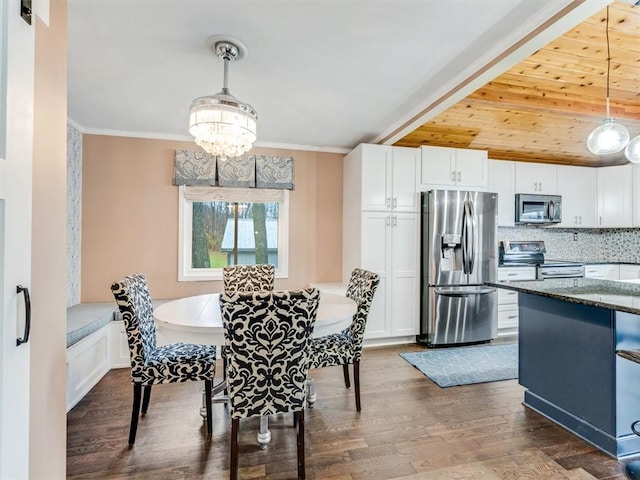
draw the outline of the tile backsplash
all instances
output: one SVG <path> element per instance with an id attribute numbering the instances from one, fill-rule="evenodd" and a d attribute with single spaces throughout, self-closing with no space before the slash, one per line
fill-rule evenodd
<path id="1" fill-rule="evenodd" d="M 529 227 L 498 227 L 498 240 L 521 240 L 525 241 L 540 240 L 544 241 L 547 251 L 545 258 L 555 260 L 569 260 L 595 262 L 617 262 L 640 263 L 640 229 L 572 229 Z M 574 233 L 577 233 L 577 240 L 574 241 Z"/>

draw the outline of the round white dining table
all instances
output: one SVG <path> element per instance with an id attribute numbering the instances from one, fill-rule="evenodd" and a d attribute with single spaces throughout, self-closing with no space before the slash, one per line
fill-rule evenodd
<path id="1" fill-rule="evenodd" d="M 224 339 L 223 328 L 219 302 L 220 293 L 214 293 L 182 298 L 169 301 L 160 305 L 154 309 L 154 318 L 158 328 L 157 336 L 159 345 L 177 342 L 217 345 L 224 345 Z M 350 325 L 353 316 L 357 310 L 357 304 L 348 297 L 321 291 L 313 336 L 318 337 L 339 332 Z M 269 443 L 271 435 L 268 429 L 268 417 L 262 417 L 258 437 L 258 442 L 263 445 Z M 310 405 L 315 401 L 316 396 L 313 380 L 309 379 L 309 393 L 308 398 Z M 225 388 L 222 382 L 215 389 L 214 393 L 219 393 Z"/>

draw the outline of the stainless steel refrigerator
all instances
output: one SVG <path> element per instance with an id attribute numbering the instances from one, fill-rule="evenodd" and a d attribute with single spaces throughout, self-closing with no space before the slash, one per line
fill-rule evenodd
<path id="1" fill-rule="evenodd" d="M 489 341 L 497 336 L 497 292 L 495 288 L 484 285 L 484 281 L 495 281 L 497 276 L 497 193 L 444 190 L 433 190 L 422 194 L 421 259 L 421 331 L 417 341 L 432 346 L 478 343 Z"/>

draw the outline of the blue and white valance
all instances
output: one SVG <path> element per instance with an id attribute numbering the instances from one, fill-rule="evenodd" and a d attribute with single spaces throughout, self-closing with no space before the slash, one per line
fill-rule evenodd
<path id="1" fill-rule="evenodd" d="M 173 185 L 207 185 L 211 186 L 278 189 L 294 190 L 293 158 L 267 155 L 245 155 L 224 160 L 201 151 L 176 150 L 175 157 Z"/>

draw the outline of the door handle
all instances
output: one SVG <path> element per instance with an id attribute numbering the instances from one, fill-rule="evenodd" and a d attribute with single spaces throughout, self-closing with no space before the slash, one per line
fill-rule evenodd
<path id="1" fill-rule="evenodd" d="M 28 288 L 18 285 L 16 288 L 16 293 L 23 293 L 24 297 L 25 305 L 25 322 L 24 333 L 23 337 L 16 340 L 16 345 L 19 346 L 24 343 L 27 343 L 29 339 L 31 319 L 31 312 L 30 297 Z"/>

